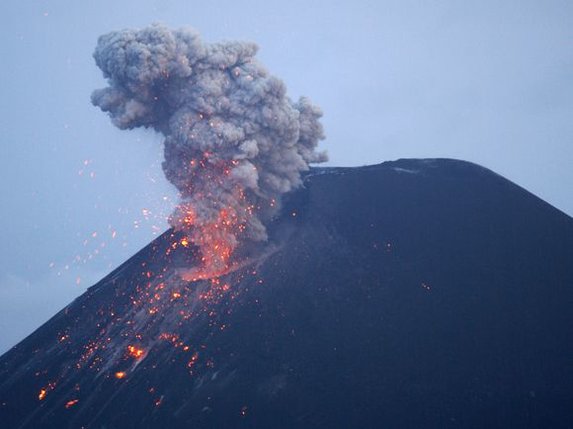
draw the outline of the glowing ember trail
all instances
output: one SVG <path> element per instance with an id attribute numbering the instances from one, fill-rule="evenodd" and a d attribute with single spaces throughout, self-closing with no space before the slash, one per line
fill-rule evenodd
<path id="1" fill-rule="evenodd" d="M 49 391 L 51 391 L 56 387 L 56 383 L 54 382 L 49 382 L 45 387 L 41 388 L 38 394 L 38 400 L 42 401 L 43 400 L 45 399 Z"/>
<path id="2" fill-rule="evenodd" d="M 165 135 L 163 169 L 167 178 L 178 189 L 181 201 L 170 218 L 171 225 L 186 236 L 178 244 L 184 247 L 194 246 L 199 252 L 199 265 L 181 275 L 187 281 L 205 279 L 222 275 L 233 268 L 233 254 L 243 243 L 265 241 L 267 237 L 265 225 L 280 208 L 280 196 L 301 185 L 301 172 L 308 170 L 309 164 L 326 161 L 326 154 L 316 152 L 318 141 L 325 137 L 319 121 L 322 112 L 304 97 L 294 103 L 286 94 L 286 88 L 280 80 L 270 75 L 255 59 L 257 48 L 255 44 L 234 42 L 207 44 L 192 30 L 172 30 L 158 25 L 143 29 L 113 32 L 100 37 L 94 56 L 110 86 L 93 92 L 92 102 L 110 115 L 114 124 L 121 129 L 152 128 Z"/>
<path id="3" fill-rule="evenodd" d="M 65 405 L 65 408 L 68 409 L 76 405 L 79 401 L 78 399 L 68 401 Z"/>

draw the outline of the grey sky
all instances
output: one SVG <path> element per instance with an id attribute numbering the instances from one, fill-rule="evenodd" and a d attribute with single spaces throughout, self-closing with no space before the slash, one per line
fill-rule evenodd
<path id="1" fill-rule="evenodd" d="M 82 2 L 67 0 L 3 0 L 0 6 L 2 66 L 0 70 L 0 122 L 2 130 L 2 155 L 0 159 L 3 237 L 0 258 L 0 353 L 17 342 L 92 284 L 168 227 L 164 218 L 171 210 L 176 195 L 161 173 L 161 137 L 144 131 L 122 132 L 113 127 L 107 117 L 90 104 L 89 93 L 105 84 L 91 56 L 99 35 L 112 30 L 160 22 L 173 27 L 192 26 L 208 41 L 236 39 L 255 41 L 260 45 L 259 58 L 273 74 L 283 79 L 293 99 L 305 94 L 323 109 L 327 139 L 321 146 L 329 151 L 331 165 L 354 166 L 404 157 L 453 157 L 477 162 L 498 172 L 571 215 L 573 211 L 573 144 L 573 3 L 569 1 L 280 1 L 250 1 L 138 0 Z"/>

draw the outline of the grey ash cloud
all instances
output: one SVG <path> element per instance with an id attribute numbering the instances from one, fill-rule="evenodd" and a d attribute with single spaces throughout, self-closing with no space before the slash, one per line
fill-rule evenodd
<path id="1" fill-rule="evenodd" d="M 114 125 L 121 129 L 151 128 L 164 135 L 164 155 L 163 169 L 167 179 L 179 190 L 181 201 L 170 219 L 171 226 L 187 232 L 192 242 L 200 248 L 206 261 L 216 265 L 224 263 L 212 247 L 221 244 L 231 253 L 242 240 L 261 241 L 267 239 L 265 224 L 280 204 L 280 196 L 301 185 L 301 172 L 309 169 L 309 164 L 326 161 L 326 154 L 316 150 L 319 141 L 325 137 L 319 120 L 322 111 L 305 97 L 293 102 L 287 95 L 284 82 L 268 73 L 255 58 L 258 48 L 254 43 L 238 42 L 206 43 L 191 29 L 169 29 L 159 24 L 144 29 L 115 31 L 99 37 L 94 57 L 109 85 L 92 93 L 92 103 L 109 114 Z"/>

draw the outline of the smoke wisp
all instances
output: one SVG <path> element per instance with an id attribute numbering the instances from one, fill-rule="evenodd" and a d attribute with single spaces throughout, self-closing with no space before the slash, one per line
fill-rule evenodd
<path id="1" fill-rule="evenodd" d="M 258 47 L 254 44 L 241 42 L 204 43 L 195 31 L 187 29 L 172 30 L 162 26 L 156 25 L 143 29 L 112 32 L 99 38 L 93 57 L 110 86 L 92 92 L 92 103 L 108 114 L 119 129 L 151 128 L 165 135 L 163 169 L 167 178 L 179 191 L 180 201 L 169 222 L 174 228 L 185 233 L 191 243 L 199 248 L 203 265 L 189 277 L 208 277 L 227 271 L 231 254 L 243 241 L 263 241 L 267 239 L 265 224 L 278 209 L 281 195 L 301 185 L 301 172 L 309 169 L 309 164 L 326 161 L 326 153 L 316 151 L 317 143 L 324 138 L 320 121 L 321 111 L 304 97 L 294 102 L 287 96 L 284 82 L 269 74 L 255 59 Z"/>

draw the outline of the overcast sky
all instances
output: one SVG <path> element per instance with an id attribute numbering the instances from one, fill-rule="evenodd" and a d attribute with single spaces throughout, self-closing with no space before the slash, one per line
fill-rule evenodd
<path id="1" fill-rule="evenodd" d="M 0 109 L 2 144 L 0 193 L 2 204 L 0 215 L 3 239 L 0 249 L 0 354 L 22 339 L 79 294 L 167 228 L 165 219 L 177 197 L 161 173 L 161 138 L 151 133 L 118 131 L 105 115 L 89 103 L 90 91 L 106 85 L 91 56 L 98 36 L 109 31 L 159 22 L 174 27 L 191 26 L 198 30 L 206 41 L 241 39 L 259 43 L 259 58 L 273 74 L 284 80 L 293 99 L 305 94 L 324 109 L 323 122 L 327 136 L 322 146 L 330 155 L 330 165 L 355 166 L 408 157 L 449 157 L 473 161 L 496 171 L 569 214 L 573 214 L 573 1 L 560 1 L 359 1 L 287 1 L 99 0 L 92 2 L 65 0 L 2 0 L 0 7 L 1 34 Z"/>

